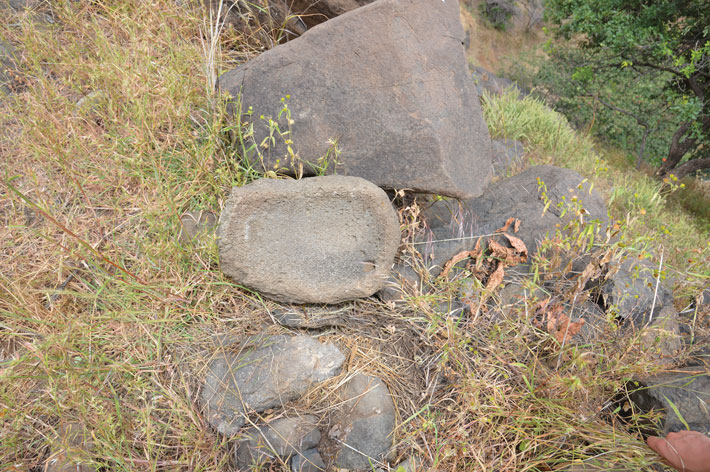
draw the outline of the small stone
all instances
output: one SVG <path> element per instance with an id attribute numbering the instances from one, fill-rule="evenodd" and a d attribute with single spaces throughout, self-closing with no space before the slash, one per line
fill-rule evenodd
<path id="1" fill-rule="evenodd" d="M 305 415 L 297 418 L 283 418 L 272 421 L 265 425 L 250 428 L 244 432 L 244 436 L 237 444 L 235 454 L 238 467 L 243 468 L 250 466 L 260 465 L 276 458 L 287 460 L 292 456 L 302 451 L 317 447 L 321 436 L 317 427 L 318 419 L 311 415 Z"/>
<path id="2" fill-rule="evenodd" d="M 291 460 L 291 472 L 318 472 L 326 470 L 326 466 L 318 450 L 316 449 L 309 449 L 294 456 Z"/>
<path id="3" fill-rule="evenodd" d="M 393 268 L 383 288 L 376 294 L 383 302 L 400 302 L 405 300 L 410 295 L 416 295 L 419 291 L 420 281 L 420 277 L 415 270 L 405 263 L 397 263 Z"/>
<path id="4" fill-rule="evenodd" d="M 371 464 L 384 461 L 392 445 L 396 414 L 394 404 L 384 383 L 379 378 L 357 373 L 345 386 L 342 395 L 341 417 L 328 434 L 337 442 L 339 447 L 335 461 L 336 466 L 347 469 L 369 469 Z"/>
<path id="5" fill-rule="evenodd" d="M 241 353 L 218 352 L 208 366 L 207 373 L 200 396 L 207 421 L 221 433 L 227 435 L 236 434 L 244 423 L 246 413 L 251 410 L 258 412 L 281 405 L 302 395 L 313 385 L 337 375 L 344 360 L 344 355 L 331 343 L 324 344 L 307 335 L 291 336 L 256 336 L 243 343 Z"/>
<path id="6" fill-rule="evenodd" d="M 412 456 L 399 463 L 398 465 L 394 467 L 393 472 L 424 472 L 429 469 L 425 465 L 425 461 L 421 457 L 417 456 Z"/>

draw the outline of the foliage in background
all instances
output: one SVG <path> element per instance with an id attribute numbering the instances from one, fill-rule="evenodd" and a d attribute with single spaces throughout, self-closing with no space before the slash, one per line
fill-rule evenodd
<path id="1" fill-rule="evenodd" d="M 509 24 L 510 19 L 516 11 L 515 1 L 511 0 L 485 0 L 479 4 L 479 14 L 494 28 L 501 31 L 505 31 Z"/>
<path id="2" fill-rule="evenodd" d="M 609 100 L 607 107 L 628 116 L 636 115 L 637 124 L 646 129 L 655 129 L 655 121 L 664 117 L 642 115 L 643 109 L 638 109 L 626 95 L 653 85 L 640 98 L 651 98 L 650 106 L 653 111 L 665 100 L 665 105 L 659 108 L 670 110 L 678 119 L 658 174 L 665 175 L 671 173 L 683 177 L 699 169 L 710 168 L 710 55 L 710 9 L 706 0 L 661 0 L 650 2 L 619 0 L 547 0 L 545 18 L 554 25 L 553 30 L 558 37 L 575 40 L 573 46 L 583 49 L 582 60 L 573 66 L 568 77 L 601 100 Z M 610 77 L 613 83 L 604 87 L 604 81 Z"/>
<path id="3" fill-rule="evenodd" d="M 579 130 L 587 130 L 612 145 L 620 148 L 635 156 L 635 166 L 640 169 L 642 161 L 660 167 L 668 151 L 668 144 L 681 121 L 668 104 L 669 96 L 663 89 L 663 82 L 667 80 L 668 72 L 639 76 L 627 68 L 620 69 L 612 68 L 593 70 L 588 65 L 593 59 L 588 51 L 565 44 L 554 45 L 549 41 L 545 46 L 543 55 L 530 54 L 512 64 L 507 74 L 524 87 L 532 90 L 534 95 L 541 97 L 556 110 L 564 114 L 572 125 Z"/>

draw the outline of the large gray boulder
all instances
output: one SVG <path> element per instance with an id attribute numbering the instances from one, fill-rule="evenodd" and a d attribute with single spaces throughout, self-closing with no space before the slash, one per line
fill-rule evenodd
<path id="1" fill-rule="evenodd" d="M 217 230 L 221 269 L 238 283 L 254 289 L 274 299 L 290 303 L 334 303 L 369 296 L 382 288 L 394 259 L 400 240 L 399 220 L 384 191 L 363 179 L 343 176 L 327 176 L 299 180 L 278 180 L 262 179 L 240 188 L 234 187 L 225 207 Z"/>
<path id="2" fill-rule="evenodd" d="M 464 32 L 460 23 L 458 2 L 434 0 L 379 0 L 317 26 L 299 38 L 270 50 L 220 77 L 220 87 L 235 97 L 241 96 L 241 109 L 244 114 L 252 107 L 252 117 L 241 116 L 241 120 L 249 119 L 254 124 L 254 143 L 261 144 L 266 138 L 268 147 L 259 146 L 261 157 L 247 156 L 253 166 L 265 170 L 279 169 L 294 172 L 305 162 L 304 175 L 316 175 L 315 164 L 330 151 L 332 157 L 332 142 L 337 140 L 337 164 L 331 163 L 326 171 L 362 177 L 384 188 L 406 189 L 465 198 L 480 195 L 491 177 L 490 139 L 473 84 L 468 76 L 463 47 Z M 277 122 L 282 132 L 290 130 L 288 135 L 268 141 L 275 131 L 268 118 Z M 287 97 L 291 123 L 285 112 L 279 117 Z M 289 152 L 286 139 L 299 158 L 297 162 Z"/>
<path id="3" fill-rule="evenodd" d="M 685 429 L 684 421 L 691 430 L 695 430 L 710 435 L 710 412 L 707 407 L 710 403 L 710 376 L 703 366 L 684 368 L 636 380 L 637 388 L 630 395 L 631 400 L 643 411 L 660 410 L 665 414 L 660 427 L 664 433 L 675 432 Z"/>
<path id="4" fill-rule="evenodd" d="M 335 465 L 340 468 L 357 470 L 362 469 L 370 469 L 371 465 L 383 461 L 392 445 L 396 414 L 394 404 L 385 385 L 379 378 L 357 373 L 346 385 L 343 390 L 341 399 L 342 403 L 340 417 L 328 434 L 340 445 L 335 458 Z"/>
<path id="5" fill-rule="evenodd" d="M 200 397 L 207 421 L 221 433 L 227 435 L 236 434 L 245 422 L 245 416 L 249 410 L 261 411 L 278 406 L 302 396 L 312 385 L 337 375 L 345 357 L 332 343 L 323 344 L 308 335 L 291 336 L 259 336 L 244 342 L 240 353 L 218 352 L 208 366 Z"/>
<path id="6" fill-rule="evenodd" d="M 520 220 L 519 232 L 515 233 L 510 228 L 509 233 L 519 238 L 525 243 L 530 255 L 536 254 L 539 244 L 546 234 L 554 236 L 557 227 L 569 221 L 574 212 L 563 210 L 576 199 L 586 211 L 585 221 L 599 220 L 604 225 L 608 224 L 607 207 L 596 191 L 590 191 L 589 185 L 576 171 L 544 165 L 531 168 L 513 177 L 501 180 L 490 186 L 482 196 L 464 201 L 451 200 L 438 200 L 422 212 L 427 228 L 416 237 L 417 246 L 432 274 L 438 274 L 446 261 L 459 252 L 472 249 L 480 235 L 490 235 L 503 226 L 508 218 L 512 217 Z M 542 192 L 539 182 L 545 183 L 546 192 Z M 546 202 L 543 193 L 550 203 L 545 212 Z"/>

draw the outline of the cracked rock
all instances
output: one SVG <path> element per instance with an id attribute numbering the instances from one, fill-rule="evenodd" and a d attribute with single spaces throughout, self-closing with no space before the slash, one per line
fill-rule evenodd
<path id="1" fill-rule="evenodd" d="M 242 344 L 240 352 L 235 353 L 221 351 L 217 353 L 209 364 L 200 397 L 207 421 L 222 434 L 235 435 L 245 422 L 245 415 L 251 410 L 260 411 L 279 406 L 300 397 L 313 385 L 337 375 L 344 360 L 344 355 L 331 343 L 321 343 L 314 338 L 306 335 L 291 336 L 257 336 Z"/>
<path id="2" fill-rule="evenodd" d="M 340 445 L 335 458 L 335 466 L 346 469 L 369 469 L 373 463 L 383 462 L 392 445 L 392 435 L 394 430 L 396 415 L 394 404 L 384 383 L 379 378 L 357 373 L 344 387 L 341 400 L 343 401 L 340 418 L 330 431 L 328 435 Z"/>

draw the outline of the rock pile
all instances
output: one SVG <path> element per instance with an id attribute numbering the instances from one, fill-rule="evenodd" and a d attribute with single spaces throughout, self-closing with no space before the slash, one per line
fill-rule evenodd
<path id="1" fill-rule="evenodd" d="M 343 354 L 333 344 L 322 344 L 310 336 L 300 335 L 294 337 L 280 336 L 259 336 L 244 340 L 239 353 L 233 354 L 222 351 L 208 365 L 201 396 L 208 422 L 222 434 L 232 435 L 238 432 L 245 422 L 246 413 L 251 410 L 258 412 L 281 405 L 302 395 L 313 385 L 338 374 L 344 359 Z"/>
<path id="2" fill-rule="evenodd" d="M 494 142 L 495 159 L 491 165 L 491 143 L 473 84 L 467 74 L 462 45 L 463 36 L 457 3 L 426 0 L 382 0 L 354 9 L 365 1 L 339 2 L 330 0 L 320 6 L 333 11 L 353 9 L 223 75 L 220 84 L 234 98 L 231 109 L 237 121 L 252 120 L 255 153 L 242 158 L 271 177 L 285 176 L 305 178 L 263 179 L 233 190 L 219 219 L 217 232 L 221 269 L 236 282 L 276 301 L 293 304 L 333 304 L 378 294 L 386 301 L 397 302 L 409 289 L 423 294 L 426 277 L 446 276 L 458 254 L 478 252 L 477 240 L 508 235 L 497 247 L 501 254 L 515 254 L 507 264 L 515 269 L 496 282 L 498 306 L 509 315 L 525 298 L 519 277 L 526 277 L 529 259 L 545 249 L 540 242 L 571 223 L 589 225 L 602 234 L 610 225 L 604 201 L 577 172 L 550 166 L 532 167 L 510 178 L 502 177 L 522 164 L 523 144 L 516 141 Z M 396 405 L 383 379 L 347 371 L 327 413 L 292 415 L 289 409 L 243 428 L 251 412 L 276 411 L 341 372 L 345 356 L 338 347 L 306 335 L 244 337 L 220 348 L 207 365 L 200 397 L 206 419 L 217 431 L 235 440 L 235 462 L 245 471 L 276 460 L 296 471 L 344 469 L 361 470 L 389 466 L 397 417 Z M 622 325 L 640 326 L 643 320 L 654 316 L 656 324 L 649 328 L 647 345 L 665 356 L 676 348 L 678 329 L 671 292 L 665 288 L 652 264 L 636 260 L 608 261 L 603 271 L 587 258 L 569 262 L 584 294 L 580 301 L 544 301 L 544 286 L 538 295 L 548 328 L 552 312 L 574 324 L 570 343 L 592 343 L 599 335 L 608 315 L 616 312 Z M 384 189 L 456 197 L 427 199 L 419 217 L 423 227 L 412 236 L 416 268 L 402 257 L 394 263 L 401 240 L 399 219 Z M 288 307 L 272 310 L 269 318 L 284 330 L 340 329 L 348 318 L 348 308 Z M 211 215 L 187 214 L 183 216 L 184 244 L 211 230 L 215 222 Z M 447 318 L 466 319 L 474 288 L 433 308 Z M 636 400 L 647 408 L 669 408 L 657 395 Z M 681 409 L 694 408 L 693 399 L 677 401 Z M 411 458 L 403 467 L 421 464 L 420 458 Z M 660 333 L 670 333 L 669 342 L 659 343 Z M 566 333 L 556 333 L 559 342 L 567 342 Z M 303 0 L 301 8 L 309 9 L 314 2 Z M 491 184 L 493 167 L 500 180 Z M 544 283 L 572 283 L 568 279 Z"/>

